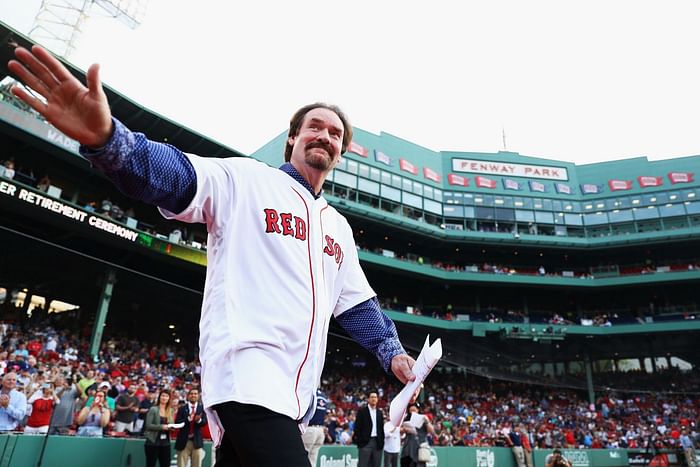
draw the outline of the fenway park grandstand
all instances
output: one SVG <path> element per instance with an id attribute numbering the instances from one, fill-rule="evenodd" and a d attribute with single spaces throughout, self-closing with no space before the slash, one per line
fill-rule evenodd
<path id="1" fill-rule="evenodd" d="M 409 353 L 418 354 L 428 334 L 443 341 L 443 357 L 418 398 L 431 426 L 429 466 L 517 467 L 510 435 L 518 426 L 531 447 L 533 466 L 544 467 L 547 455 L 557 448 L 577 467 L 640 465 L 696 466 L 700 416 L 700 204 L 700 155 L 655 161 L 642 157 L 583 165 L 509 152 L 484 153 L 439 151 L 412 144 L 409 135 L 374 134 L 355 127 L 353 144 L 324 184 L 324 197 L 350 221 L 364 271 Z M 86 379 L 116 399 L 132 384 L 141 403 L 153 392 L 166 389 L 184 402 L 188 388 L 198 387 L 198 324 L 206 266 L 207 236 L 205 227 L 164 220 L 154 208 L 125 197 L 78 153 L 78 143 L 60 133 L 8 91 L 15 82 L 5 68 L 13 50 L 0 48 L 0 361 L 2 372 L 16 371 L 18 387 L 30 401 L 34 391 L 65 376 L 67 387 Z M 356 410 L 364 404 L 368 391 L 377 390 L 383 408 L 401 387 L 396 379 L 383 373 L 375 359 L 332 322 L 322 388 L 331 399 L 318 466 L 356 465 L 357 449 L 349 443 Z M 68 423 L 48 436 L 30 436 L 33 411 L 0 438 L 0 465 L 145 466 L 140 431 L 118 431 L 112 419 L 96 438 L 81 437 L 77 414 L 86 401 L 74 396 Z M 283 130 L 252 155 L 241 153 L 140 106 L 114 89 L 106 89 L 113 115 L 132 129 L 191 153 L 209 157 L 252 157 L 273 166 L 281 166 L 286 134 Z M 32 44 L 28 39 L 0 23 L 1 43 Z M 213 465 L 212 443 L 206 442 L 204 465 Z M 66 64 L 83 81 L 85 72 Z"/>

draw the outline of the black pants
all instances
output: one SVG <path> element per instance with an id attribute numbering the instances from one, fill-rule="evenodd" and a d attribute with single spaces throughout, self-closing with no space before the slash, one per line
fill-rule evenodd
<path id="1" fill-rule="evenodd" d="M 297 423 L 291 418 L 271 411 L 261 406 L 231 402 L 227 402 L 213 407 L 217 414 L 225 431 L 221 445 L 216 453 L 216 462 L 215 467 L 275 467 L 284 465 L 286 467 L 310 467 L 308 456 L 303 444 Z"/>
<path id="2" fill-rule="evenodd" d="M 361 447 L 358 446 L 358 452 L 359 458 L 358 463 L 358 467 L 380 467 L 382 462 L 382 449 L 377 446 L 377 438 L 373 437 L 365 446 Z"/>
<path id="3" fill-rule="evenodd" d="M 147 467 L 155 467 L 158 460 L 160 467 L 169 467 L 171 457 L 170 444 L 161 446 L 154 446 L 146 444 L 145 446 L 146 464 Z"/>

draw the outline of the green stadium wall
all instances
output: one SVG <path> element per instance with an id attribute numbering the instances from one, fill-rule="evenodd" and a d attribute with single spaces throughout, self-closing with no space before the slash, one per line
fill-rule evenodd
<path id="1" fill-rule="evenodd" d="M 66 437 L 62 436 L 48 436 L 42 463 L 42 467 L 93 467 L 97 465 L 101 467 L 139 467 L 145 465 L 144 443 L 143 439 Z M 507 448 L 434 447 L 428 467 L 516 467 L 511 450 Z M 9 434 L 0 436 L 0 467 L 28 467 L 38 465 L 44 441 L 43 436 Z M 564 450 L 564 455 L 573 461 L 573 467 L 619 467 L 629 465 L 627 450 Z M 358 459 L 357 449 L 353 446 L 321 446 L 316 467 L 356 467 Z M 534 455 L 534 467 L 544 467 L 544 461 L 550 450 L 535 450 Z M 203 465 L 207 467 L 212 467 L 212 443 L 205 443 L 206 456 Z M 174 460 L 176 455 L 173 442 L 172 453 Z M 284 460 L 280 459 L 280 466 L 284 465 Z"/>

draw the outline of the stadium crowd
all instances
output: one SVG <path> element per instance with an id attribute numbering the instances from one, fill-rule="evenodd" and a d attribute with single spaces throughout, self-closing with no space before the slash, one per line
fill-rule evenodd
<path id="1" fill-rule="evenodd" d="M 468 376 L 465 372 L 438 370 L 431 375 L 421 396 L 421 412 L 428 417 L 435 429 L 428 442 L 436 446 L 509 446 L 508 434 L 518 426 L 536 448 L 570 447 L 583 448 L 679 448 L 682 436 L 687 436 L 697 447 L 700 422 L 700 372 L 672 368 L 653 374 L 638 372 L 596 374 L 597 384 L 617 384 L 624 380 L 633 386 L 651 389 L 643 394 L 612 391 L 600 394 L 595 404 L 589 404 L 583 391 L 532 385 Z M 85 333 L 56 327 L 47 321 L 31 323 L 4 323 L 0 325 L 0 371 L 3 375 L 2 393 L 9 394 L 14 386 L 22 396 L 18 403 L 16 395 L 7 405 L 0 393 L 0 407 L 12 407 L 0 413 L 0 431 L 14 430 L 29 433 L 45 433 L 51 420 L 51 432 L 64 435 L 111 436 L 141 436 L 145 415 L 160 390 L 171 393 L 173 410 L 186 400 L 187 390 L 198 387 L 200 368 L 196 361 L 187 359 L 184 351 L 173 346 L 148 345 L 129 338 L 106 338 L 95 362 L 87 357 L 88 341 Z M 322 388 L 328 395 L 331 402 L 325 423 L 327 443 L 350 444 L 356 414 L 370 391 L 377 390 L 383 408 L 400 389 L 398 382 L 371 365 L 329 363 L 322 380 Z M 99 416 L 91 415 L 96 399 L 106 399 Z"/>
<path id="2" fill-rule="evenodd" d="M 423 266 L 427 266 L 444 271 L 453 272 L 465 272 L 504 275 L 517 275 L 559 277 L 585 279 L 596 279 L 596 270 L 607 273 L 601 277 L 610 277 L 611 272 L 618 276 L 642 275 L 657 273 L 692 271 L 700 270 L 700 261 L 684 259 L 669 259 L 662 261 L 650 262 L 646 261 L 634 264 L 623 265 L 613 264 L 601 265 L 586 269 L 561 267 L 556 269 L 548 268 L 543 265 L 527 264 L 504 264 L 488 262 L 478 263 L 470 262 L 460 263 L 452 261 L 442 261 L 421 256 L 412 251 L 399 252 L 371 246 L 365 243 L 358 242 L 358 248 L 362 251 L 366 251 Z"/>
<path id="3" fill-rule="evenodd" d="M 656 375 L 654 379 L 669 381 L 670 377 L 684 381 L 683 387 L 693 388 L 694 393 L 680 394 L 649 393 L 639 394 L 602 394 L 594 405 L 589 404 L 581 391 L 530 385 L 474 377 L 467 380 L 463 373 L 433 373 L 427 382 L 423 396 L 422 412 L 430 419 L 435 428 L 435 435 L 429 435 L 431 444 L 443 446 L 508 446 L 506 437 L 515 426 L 522 426 L 535 447 L 544 448 L 562 447 L 577 448 L 646 448 L 651 443 L 657 448 L 677 448 L 684 428 L 697 443 L 700 418 L 700 399 L 696 391 L 700 378 L 698 373 L 689 374 L 671 370 L 665 374 Z M 341 439 L 344 425 L 352 431 L 353 415 L 362 402 L 364 395 L 376 384 L 379 389 L 382 402 L 386 405 L 398 388 L 378 373 L 368 377 L 366 370 L 358 371 L 345 369 L 327 374 L 323 382 L 334 405 L 328 419 L 329 434 L 336 433 L 336 439 Z"/>
<path id="4" fill-rule="evenodd" d="M 84 333 L 76 330 L 59 329 L 43 322 L 26 325 L 4 323 L 0 325 L 0 372 L 3 376 L 2 393 L 9 394 L 13 389 L 22 396 L 13 395 L 10 405 L 14 409 L 0 413 L 0 431 L 23 431 L 27 433 L 46 433 L 50 424 L 52 433 L 102 436 L 103 432 L 113 436 L 139 435 L 143 433 L 145 416 L 159 392 L 168 392 L 171 396 L 170 408 L 174 411 L 186 400 L 188 389 L 199 387 L 199 375 L 201 370 L 196 361 L 186 361 L 184 350 L 169 346 L 147 345 L 131 338 L 108 338 L 103 342 L 96 362 L 88 357 L 89 340 Z M 97 399 L 104 399 L 104 404 L 96 404 Z M 26 407 L 21 407 L 20 401 L 25 401 Z M 0 394 L 0 407 L 4 403 Z"/>
<path id="5" fill-rule="evenodd" d="M 681 307 L 676 305 L 662 308 L 657 313 L 653 313 L 649 310 L 639 310 L 635 313 L 628 309 L 597 310 L 577 312 L 570 311 L 562 313 L 552 312 L 526 312 L 522 310 L 492 306 L 484 306 L 478 312 L 472 309 L 461 309 L 449 303 L 442 305 L 429 305 L 425 306 L 413 303 L 408 303 L 396 297 L 380 297 L 380 302 L 384 309 L 451 321 L 456 320 L 463 320 L 494 323 L 526 323 L 537 324 L 598 326 L 607 327 L 616 324 L 642 324 L 650 322 L 695 320 L 700 318 L 700 312 L 694 302 Z"/>

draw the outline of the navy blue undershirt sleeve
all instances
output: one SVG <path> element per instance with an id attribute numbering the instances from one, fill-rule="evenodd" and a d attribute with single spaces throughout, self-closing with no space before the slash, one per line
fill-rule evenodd
<path id="1" fill-rule="evenodd" d="M 392 358 L 397 355 L 406 353 L 399 340 L 395 324 L 382 310 L 376 297 L 373 297 L 340 314 L 336 319 L 349 335 L 361 345 L 375 355 L 386 372 L 390 371 Z"/>
<path id="2" fill-rule="evenodd" d="M 110 178 L 120 191 L 130 197 L 165 209 L 173 213 L 180 213 L 190 204 L 196 193 L 197 184 L 195 170 L 185 154 L 173 146 L 148 140 L 143 133 L 134 133 L 116 119 L 112 117 L 114 128 L 113 134 L 106 145 L 98 150 L 92 150 L 84 146 L 80 146 L 80 154 L 87 158 L 92 164 Z"/>

